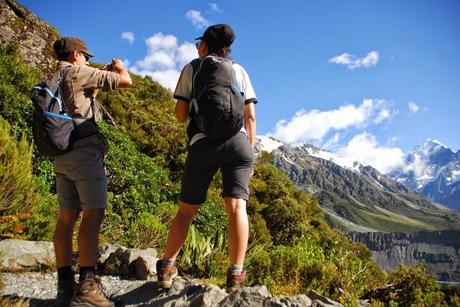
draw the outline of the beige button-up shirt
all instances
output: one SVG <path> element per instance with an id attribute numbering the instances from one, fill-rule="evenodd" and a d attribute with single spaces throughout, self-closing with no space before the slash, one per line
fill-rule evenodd
<path id="1" fill-rule="evenodd" d="M 102 119 L 98 106 L 95 100 L 94 89 L 101 89 L 105 91 L 111 91 L 116 89 L 118 84 L 119 76 L 117 73 L 103 70 L 87 66 L 79 65 L 75 66 L 68 62 L 64 61 L 59 61 L 59 69 L 69 66 L 73 66 L 68 71 L 61 84 L 62 97 L 69 115 L 75 118 L 80 118 L 89 119 L 93 117 L 92 102 L 94 105 L 95 121 Z M 85 120 L 74 120 L 78 124 Z"/>

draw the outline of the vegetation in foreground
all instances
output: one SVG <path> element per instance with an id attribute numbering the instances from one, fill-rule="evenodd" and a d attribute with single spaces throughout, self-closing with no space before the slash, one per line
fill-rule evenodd
<path id="1" fill-rule="evenodd" d="M 367 297 L 374 299 L 374 305 L 403 306 L 414 304 L 418 306 L 439 306 L 459 300 L 455 295 L 445 296 L 433 278 L 427 275 L 423 268 L 401 268 L 388 276 L 372 262 L 369 251 L 363 245 L 354 243 L 326 224 L 316 199 L 294 186 L 285 175 L 272 166 L 272 156 L 263 152 L 257 160 L 251 184 L 251 199 L 248 204 L 251 234 L 247 258 L 248 278 L 250 284 L 264 284 L 275 294 L 293 295 L 308 292 L 312 289 L 347 305 L 356 305 L 358 298 Z M 142 248 L 153 247 L 160 249 L 164 246 L 169 223 L 175 212 L 179 189 L 179 179 L 186 152 L 185 127 L 176 123 L 173 114 L 174 103 L 169 91 L 147 77 L 143 78 L 133 75 L 134 88 L 113 93 L 100 93 L 100 101 L 106 110 L 106 121 L 100 126 L 112 145 L 106 164 L 109 174 L 109 207 L 102 231 L 102 241 Z M 57 204 L 52 163 L 37 156 L 32 140 L 30 126 L 32 106 L 28 96 L 29 89 L 41 79 L 42 73 L 23 64 L 14 46 L 0 48 L 0 221 L 0 238 L 17 238 L 35 240 L 52 240 Z M 179 259 L 179 266 L 182 272 L 205 279 L 223 282 L 227 265 L 226 242 L 226 216 L 220 193 L 221 176 L 217 175 L 208 194 L 208 200 L 193 223 L 193 227 Z M 390 292 L 381 292 L 386 284 L 393 285 Z"/>

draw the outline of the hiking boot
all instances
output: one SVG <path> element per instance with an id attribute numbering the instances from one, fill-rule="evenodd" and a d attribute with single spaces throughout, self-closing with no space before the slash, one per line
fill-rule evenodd
<path id="1" fill-rule="evenodd" d="M 67 307 L 69 306 L 74 293 L 73 284 L 72 286 L 65 288 L 58 289 L 56 297 L 54 304 L 54 306 L 59 307 Z"/>
<path id="2" fill-rule="evenodd" d="M 174 278 L 178 275 L 178 272 L 176 267 L 174 263 L 171 264 L 167 266 L 163 266 L 163 260 L 158 260 L 156 264 L 157 274 L 158 283 L 162 289 L 167 289 L 171 288 L 172 282 Z"/>
<path id="3" fill-rule="evenodd" d="M 108 299 L 104 293 L 102 288 L 102 284 L 100 278 L 94 279 L 87 279 L 81 282 L 78 286 L 78 288 L 71 302 L 70 307 L 91 307 L 95 306 L 100 307 L 115 307 L 115 303 Z"/>
<path id="4" fill-rule="evenodd" d="M 235 274 L 232 274 L 230 270 L 228 270 L 227 275 L 226 287 L 229 292 L 232 292 L 236 290 L 241 289 L 244 287 L 244 282 L 246 273 L 247 272 L 243 270 L 239 275 Z"/>

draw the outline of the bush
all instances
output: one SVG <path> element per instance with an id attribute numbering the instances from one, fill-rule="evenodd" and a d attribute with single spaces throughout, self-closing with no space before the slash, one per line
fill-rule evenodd
<path id="1" fill-rule="evenodd" d="M 104 135 L 108 138 L 110 145 L 110 151 L 105 162 L 109 175 L 109 191 L 113 194 L 112 199 L 112 210 L 116 213 L 126 218 L 131 219 L 138 217 L 143 212 L 154 212 L 156 206 L 161 202 L 175 200 L 178 193 L 178 187 L 170 181 L 165 170 L 158 166 L 151 158 L 137 150 L 135 145 L 130 138 L 126 134 L 107 124 L 101 123 L 100 125 Z"/>
<path id="2" fill-rule="evenodd" d="M 158 216 L 152 214 L 147 212 L 142 212 L 138 219 L 134 220 L 131 224 L 131 229 L 130 233 L 131 237 L 131 244 L 129 244 L 138 248 L 147 248 L 151 247 L 160 250 L 164 249 L 168 233 L 168 229 L 167 225 L 163 224 Z"/>
<path id="3" fill-rule="evenodd" d="M 197 231 L 193 224 L 190 228 L 187 239 L 181 251 L 180 257 L 179 266 L 184 272 L 188 273 L 200 278 L 207 277 L 213 277 L 221 275 L 225 272 L 227 262 L 226 243 L 224 234 L 217 231 L 213 236 L 205 237 Z"/>
<path id="4" fill-rule="evenodd" d="M 303 293 L 307 293 L 314 286 L 319 286 L 324 278 L 323 271 L 324 256 L 320 247 L 307 240 L 303 242 L 292 246 L 285 246 L 281 245 L 273 247 L 270 251 L 260 250 L 256 249 L 247 255 L 247 265 L 249 274 L 248 279 L 253 284 L 264 284 L 268 286 L 270 291 L 276 295 L 280 294 L 291 295 Z"/>
<path id="5" fill-rule="evenodd" d="M 38 83 L 42 74 L 38 69 L 34 69 L 25 64 L 19 54 L 17 46 L 11 44 L 4 47 L 0 47 L 0 115 L 10 123 L 17 126 L 19 135 L 25 135 L 28 140 L 31 141 L 31 121 L 33 109 L 32 103 L 29 97 L 30 90 L 34 85 Z"/>
<path id="6" fill-rule="evenodd" d="M 385 286 L 375 289 L 366 294 L 365 297 L 368 298 L 385 303 L 386 305 L 395 306 L 445 306 L 444 295 L 434 276 L 432 275 L 427 275 L 426 266 L 422 265 L 418 265 L 413 267 L 407 267 L 400 265 L 394 272 L 389 275 L 388 282 Z"/>
<path id="7" fill-rule="evenodd" d="M 32 149 L 29 143 L 23 137 L 18 141 L 17 131 L 12 129 L 6 120 L 0 116 L 0 212 L 2 215 L 22 212 L 26 212 L 32 205 L 36 203 L 39 196 L 36 191 L 35 183 L 35 179 L 32 173 Z"/>

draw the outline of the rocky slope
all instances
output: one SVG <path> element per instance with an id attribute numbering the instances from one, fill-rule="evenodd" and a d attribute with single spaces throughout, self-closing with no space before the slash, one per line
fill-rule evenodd
<path id="1" fill-rule="evenodd" d="M 393 231 L 406 232 L 424 230 L 460 229 L 460 216 L 446 207 L 437 204 L 408 188 L 402 184 L 389 178 L 370 166 L 364 166 L 356 162 L 342 161 L 331 153 L 322 151 L 312 145 L 294 146 L 282 143 L 273 139 L 259 138 L 256 148 L 259 152 L 260 150 L 271 151 L 274 165 L 281 170 L 298 186 L 317 196 L 320 204 L 330 224 L 345 230 L 365 232 L 374 231 L 395 232 Z"/>
<path id="2" fill-rule="evenodd" d="M 167 291 L 159 288 L 156 279 L 156 251 L 152 249 L 142 250 L 125 248 L 117 245 L 105 244 L 100 247 L 99 251 L 98 266 L 102 274 L 102 280 L 106 294 L 120 305 L 131 306 L 275 306 L 342 306 L 337 303 L 312 291 L 307 295 L 298 295 L 293 297 L 273 296 L 267 289 L 265 285 L 249 287 L 228 294 L 222 286 L 203 284 L 198 280 L 187 277 L 179 277 L 174 280 L 172 288 Z M 52 242 L 39 242 L 15 240 L 2 240 L 0 244 L 0 266 L 3 271 L 15 271 L 23 273 L 0 273 L 0 277 L 5 285 L 0 298 L 0 305 L 8 300 L 20 299 L 28 302 L 29 306 L 53 306 L 56 289 L 56 273 L 46 272 L 23 272 L 45 266 L 49 267 L 54 258 L 54 251 Z"/>
<path id="3" fill-rule="evenodd" d="M 412 152 L 406 157 L 405 166 L 388 174 L 393 179 L 439 203 L 443 204 L 460 212 L 460 150 L 455 152 L 443 144 L 438 141 L 428 139 L 425 143 L 414 148 Z"/>
<path id="4" fill-rule="evenodd" d="M 52 44 L 59 35 L 58 31 L 35 15 L 26 8 L 13 0 L 0 0 L 0 45 L 4 45 L 10 42 L 18 44 L 21 55 L 26 62 L 32 66 L 40 68 L 47 73 L 51 71 L 55 68 L 56 61 L 54 59 Z"/>
<path id="5" fill-rule="evenodd" d="M 409 233 L 381 233 L 377 232 L 367 233 L 350 233 L 349 235 L 352 240 L 365 243 L 372 253 L 374 261 L 381 267 L 387 271 L 392 271 L 400 264 L 411 266 L 418 264 L 425 264 L 429 272 L 437 275 L 438 280 L 454 282 L 460 282 L 460 231 L 452 230 L 430 232 L 424 231 Z"/>

